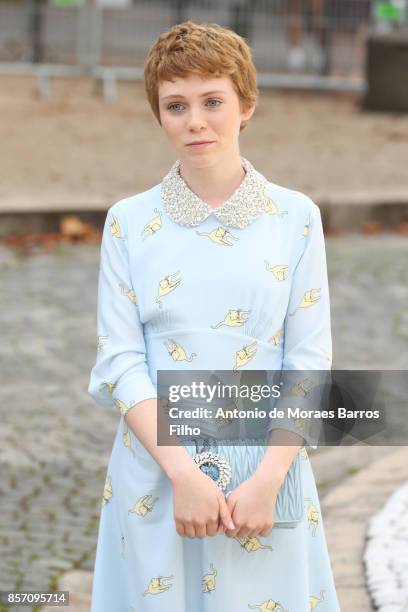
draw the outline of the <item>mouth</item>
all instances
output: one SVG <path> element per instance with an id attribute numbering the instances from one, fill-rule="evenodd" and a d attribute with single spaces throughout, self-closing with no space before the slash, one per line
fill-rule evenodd
<path id="1" fill-rule="evenodd" d="M 198 148 L 204 148 L 214 143 L 214 141 L 197 141 L 195 142 L 189 143 L 185 146 L 187 146 L 193 149 Z"/>

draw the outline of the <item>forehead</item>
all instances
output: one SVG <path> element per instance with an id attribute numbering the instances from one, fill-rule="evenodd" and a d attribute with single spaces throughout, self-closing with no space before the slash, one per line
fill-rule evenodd
<path id="1" fill-rule="evenodd" d="M 199 75 L 192 74 L 185 77 L 179 77 L 175 78 L 171 81 L 164 81 L 160 82 L 158 88 L 159 98 L 175 95 L 176 96 L 193 97 L 202 95 L 215 91 L 234 92 L 232 80 L 228 75 L 217 77 L 206 78 Z"/>

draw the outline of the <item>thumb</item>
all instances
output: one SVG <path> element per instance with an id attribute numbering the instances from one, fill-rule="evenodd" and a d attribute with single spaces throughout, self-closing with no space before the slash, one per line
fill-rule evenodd
<path id="1" fill-rule="evenodd" d="M 220 513 L 221 519 L 223 523 L 227 529 L 235 529 L 235 525 L 233 521 L 232 520 L 231 514 L 225 499 L 224 497 L 220 497 Z"/>

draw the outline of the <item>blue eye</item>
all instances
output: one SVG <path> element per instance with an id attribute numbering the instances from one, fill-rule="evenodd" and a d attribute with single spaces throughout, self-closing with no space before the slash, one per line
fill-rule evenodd
<path id="1" fill-rule="evenodd" d="M 216 105 L 221 104 L 223 103 L 219 100 L 215 99 L 211 99 L 207 101 L 210 102 L 215 102 L 219 103 Z"/>
<path id="2" fill-rule="evenodd" d="M 169 111 L 170 110 L 174 110 L 172 109 L 176 106 L 180 106 L 180 103 L 175 103 L 168 106 Z"/>
<path id="3" fill-rule="evenodd" d="M 210 99 L 206 101 L 209 102 L 215 102 L 218 104 L 211 104 L 208 106 L 216 108 L 219 104 L 223 104 L 221 100 L 214 99 Z M 182 104 L 180 103 L 173 103 L 168 106 L 168 110 L 171 110 L 175 112 L 180 112 L 173 107 L 179 106 L 182 106 Z"/>

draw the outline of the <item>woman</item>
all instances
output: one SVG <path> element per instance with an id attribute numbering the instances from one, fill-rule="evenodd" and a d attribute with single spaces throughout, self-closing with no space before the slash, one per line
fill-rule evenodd
<path id="1" fill-rule="evenodd" d="M 108 210 L 102 241 L 98 296 L 98 351 L 88 390 L 99 404 L 120 411 L 120 421 L 108 467 L 101 511 L 92 598 L 92 612 L 156 611 L 187 612 L 235 612 L 248 609 L 306 612 L 318 606 L 331 612 L 339 610 L 325 539 L 316 486 L 304 444 L 314 445 L 307 431 L 301 436 L 293 423 L 270 424 L 271 439 L 285 429 L 286 445 L 270 445 L 253 473 L 237 482 L 247 448 L 231 451 L 235 484 L 228 491 L 193 461 L 194 454 L 206 448 L 209 438 L 197 439 L 197 447 L 157 445 L 157 370 L 229 370 L 232 376 L 252 370 L 328 369 L 331 349 L 329 298 L 323 233 L 319 209 L 307 196 L 270 182 L 239 154 L 239 134 L 254 112 L 257 97 L 256 74 L 249 47 L 240 36 L 215 24 L 196 24 L 188 20 L 160 36 L 150 50 L 145 65 L 145 85 L 151 108 L 179 158 L 161 182 L 144 192 L 119 201 Z M 303 495 L 299 523 L 292 529 L 274 529 L 275 505 L 295 460 L 299 466 Z"/>

